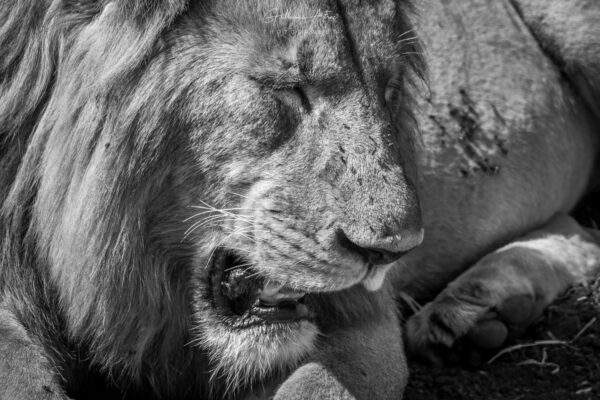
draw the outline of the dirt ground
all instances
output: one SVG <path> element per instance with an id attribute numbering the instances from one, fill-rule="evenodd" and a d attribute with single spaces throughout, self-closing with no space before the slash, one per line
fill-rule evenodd
<path id="1" fill-rule="evenodd" d="M 405 394 L 405 400 L 501 400 L 600 400 L 600 280 L 587 287 L 576 287 L 559 299 L 529 331 L 525 337 L 513 344 L 520 347 L 502 354 L 490 363 L 486 362 L 476 368 L 455 367 L 433 368 L 411 363 L 411 379 Z"/>

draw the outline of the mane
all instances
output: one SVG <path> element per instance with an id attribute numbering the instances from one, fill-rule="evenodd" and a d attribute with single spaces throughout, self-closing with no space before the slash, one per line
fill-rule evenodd
<path id="1" fill-rule="evenodd" d="M 169 260 L 169 266 L 139 252 L 151 252 L 149 243 L 138 243 L 148 235 L 142 219 L 152 186 L 166 176 L 156 169 L 168 166 L 168 160 L 164 160 L 166 133 L 179 128 L 177 118 L 169 118 L 170 109 L 156 105 L 161 99 L 147 98 L 128 88 L 143 85 L 150 90 L 155 82 L 140 82 L 138 71 L 155 51 L 160 35 L 186 7 L 185 1 L 122 0 L 106 7 L 102 1 L 24 1 L 5 2 L 0 7 L 0 263 L 0 287 L 4 301 L 35 336 L 47 342 L 45 347 L 55 349 L 55 364 L 78 363 L 77 357 L 65 361 L 65 356 L 85 347 L 100 358 L 89 361 L 91 365 L 115 367 L 108 374 L 115 380 L 139 382 L 142 376 L 149 376 L 145 383 L 163 389 L 181 376 L 181 371 L 168 371 L 171 365 L 202 365 L 205 361 L 170 350 L 170 346 L 183 348 L 190 338 L 180 336 L 190 322 L 184 317 L 191 315 L 185 300 L 188 276 L 184 273 L 172 274 L 170 269 L 177 268 L 178 260 Z M 69 228 L 86 239 L 67 248 L 56 248 L 51 238 L 75 234 Z M 106 177 L 103 188 L 84 188 L 87 174 L 99 174 Z M 165 114 L 159 117 L 146 114 L 146 110 L 164 109 Z M 171 293 L 181 293 L 181 299 L 163 300 Z M 57 339 L 71 344 L 70 348 L 57 348 Z M 103 150 L 107 165 L 99 164 L 99 149 Z M 70 215 L 66 224 L 61 221 L 67 211 Z M 107 170 L 118 171 L 111 180 Z M 136 355 L 123 360 L 121 353 Z M 133 342 L 139 347 L 123 349 Z"/>
<path id="2" fill-rule="evenodd" d="M 42 344 L 53 351 L 51 360 L 60 368 L 66 383 L 75 366 L 83 364 L 116 382 L 138 382 L 132 391 L 146 390 L 170 398 L 184 390 L 201 394 L 207 387 L 181 388 L 175 382 L 185 381 L 186 374 L 197 375 L 199 366 L 205 366 L 207 383 L 211 373 L 206 354 L 189 349 L 191 326 L 189 254 L 164 250 L 169 244 L 160 243 L 149 225 L 158 225 L 171 210 L 172 199 L 155 195 L 154 188 L 163 186 L 178 172 L 171 169 L 177 144 L 168 133 L 186 129 L 177 112 L 186 90 L 186 85 L 171 86 L 159 79 L 144 79 L 149 60 L 164 57 L 164 65 L 173 60 L 161 44 L 161 34 L 188 8 L 186 0 L 120 0 L 116 1 L 44 0 L 11 0 L 0 4 L 0 294 L 4 303 Z M 344 296 L 332 296 L 333 304 L 322 308 L 340 319 L 355 319 Z M 417 42 L 407 44 L 407 69 L 419 77 L 422 65 Z M 66 245 L 56 246 L 56 237 L 78 239 Z M 211 394 L 219 393 L 219 382 L 211 382 Z M 93 354 L 91 359 L 80 360 L 78 353 Z M 151 93 L 168 93 L 168 97 L 155 96 Z M 190 378 L 187 382 L 203 383 Z"/>
<path id="3" fill-rule="evenodd" d="M 137 66 L 141 65 L 150 52 L 160 34 L 187 7 L 186 0 L 121 0 L 104 12 L 106 18 L 98 20 L 107 1 L 47 0 L 32 1 L 20 0 L 11 0 L 0 5 L 0 167 L 0 188 L 10 187 L 28 142 L 46 106 L 52 99 L 59 71 L 70 73 L 69 67 L 75 67 L 79 72 L 79 86 L 103 87 L 107 93 L 111 86 L 126 82 Z M 2 191 L 0 200 L 4 200 L 8 191 Z M 15 148 L 21 150 L 16 154 L 11 154 Z M 105 40 L 97 40 L 99 35 Z"/>

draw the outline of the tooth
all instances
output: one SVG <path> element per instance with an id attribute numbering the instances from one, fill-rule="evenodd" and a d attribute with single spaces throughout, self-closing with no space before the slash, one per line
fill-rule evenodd
<path id="1" fill-rule="evenodd" d="M 288 299 L 297 300 L 305 296 L 307 294 L 304 292 L 300 292 L 285 288 L 281 291 L 276 294 L 275 297 L 279 299 Z"/>
<path id="2" fill-rule="evenodd" d="M 263 303 L 270 304 L 275 304 L 282 300 L 298 300 L 305 296 L 306 293 L 294 290 L 285 286 L 285 285 L 278 282 L 272 281 L 268 281 L 263 288 L 260 293 L 259 298 Z"/>
<path id="3" fill-rule="evenodd" d="M 283 287 L 285 285 L 275 281 L 267 281 L 261 291 L 261 297 L 263 296 L 267 297 L 271 297 L 275 296 Z"/>

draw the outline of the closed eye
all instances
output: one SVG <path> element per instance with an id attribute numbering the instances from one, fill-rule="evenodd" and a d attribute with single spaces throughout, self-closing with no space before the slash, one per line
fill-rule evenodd
<path id="1" fill-rule="evenodd" d="M 282 88 L 274 89 L 273 92 L 275 97 L 290 108 L 306 113 L 311 113 L 312 107 L 308 97 L 302 87 L 298 86 L 295 86 L 290 88 Z"/>
<path id="2" fill-rule="evenodd" d="M 390 105 L 398 100 L 403 89 L 402 83 L 395 79 L 391 79 L 386 85 L 384 93 L 384 99 L 386 104 Z"/>

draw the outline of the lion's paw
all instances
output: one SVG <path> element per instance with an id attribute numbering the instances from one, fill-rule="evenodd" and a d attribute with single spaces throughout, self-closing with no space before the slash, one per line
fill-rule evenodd
<path id="1" fill-rule="evenodd" d="M 407 349 L 411 355 L 437 364 L 454 363 L 479 364 L 483 355 L 501 347 L 509 339 L 520 336 L 540 316 L 544 309 L 565 289 L 575 280 L 569 275 L 566 264 L 558 262 L 549 255 L 527 247 L 516 245 L 499 250 L 485 257 L 451 283 L 431 302 L 427 304 L 408 320 L 405 329 Z"/>
<path id="2" fill-rule="evenodd" d="M 408 352 L 432 362 L 462 361 L 479 364 L 482 351 L 497 349 L 509 339 L 520 335 L 540 316 L 544 309 L 572 284 L 589 280 L 600 274 L 600 248 L 596 242 L 596 237 L 583 229 L 571 217 L 557 216 L 543 228 L 486 256 L 456 279 L 430 303 L 426 305 L 408 321 L 405 330 Z"/>
<path id="3" fill-rule="evenodd" d="M 475 365 L 481 364 L 483 355 L 499 348 L 505 344 L 508 339 L 520 336 L 541 314 L 546 304 L 533 296 L 527 295 L 514 295 L 495 305 L 487 303 L 485 297 L 465 296 L 458 293 L 446 292 L 424 307 L 407 322 L 405 330 L 407 349 L 411 355 L 438 365 L 445 364 L 463 363 Z"/>

